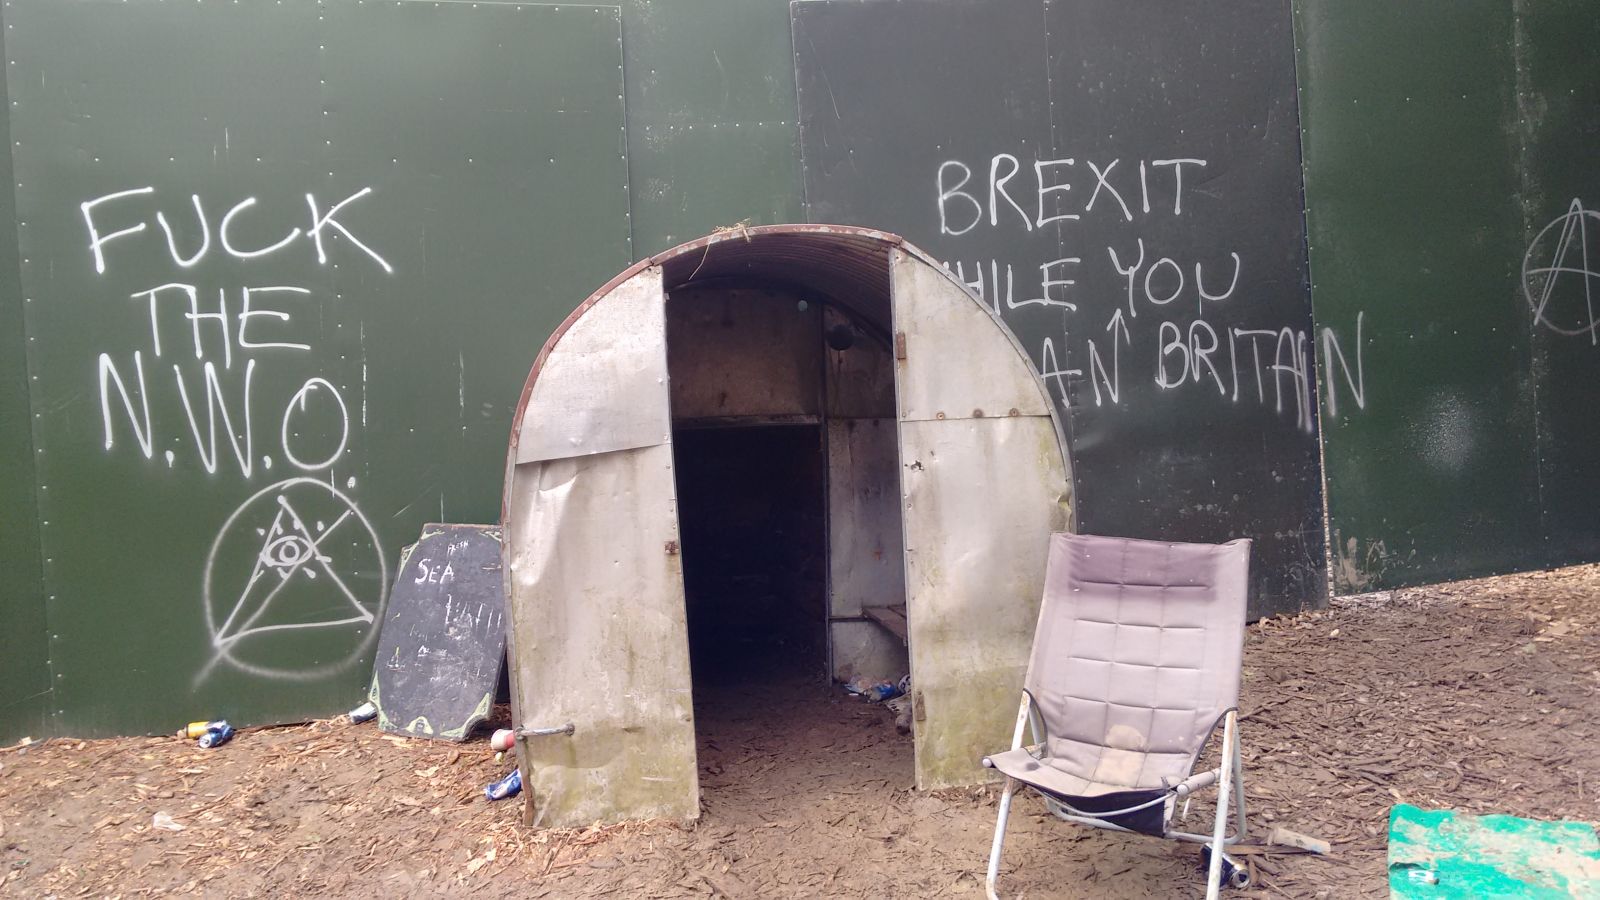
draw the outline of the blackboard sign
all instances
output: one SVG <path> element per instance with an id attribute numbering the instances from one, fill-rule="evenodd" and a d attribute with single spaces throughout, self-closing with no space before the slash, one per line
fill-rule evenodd
<path id="1" fill-rule="evenodd" d="M 370 694 L 378 709 L 378 722 L 384 731 L 462 742 L 477 723 L 488 718 L 503 662 L 505 635 L 500 529 L 495 526 L 448 524 L 426 524 L 419 541 L 403 549 L 400 564 L 381 629 Z"/>
<path id="2" fill-rule="evenodd" d="M 1294 610 L 1326 593 L 1313 341 L 1345 347 L 1352 372 L 1360 368 L 1354 333 L 1313 334 L 1307 276 L 1291 14 L 1289 0 L 1206 0 L 1132 4 L 1117 0 L 996 4 L 982 0 L 929 0 L 917 3 L 793 3 L 805 199 L 810 221 L 871 226 L 899 233 L 940 259 L 1005 321 L 1022 344 L 1062 413 L 1072 457 L 1077 527 L 1087 533 L 1194 541 L 1254 538 L 1252 612 Z"/>

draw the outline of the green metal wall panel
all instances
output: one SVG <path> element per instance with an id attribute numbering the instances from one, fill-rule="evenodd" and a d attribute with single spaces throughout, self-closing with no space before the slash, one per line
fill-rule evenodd
<path id="1" fill-rule="evenodd" d="M 935 254 L 1005 320 L 1045 379 L 1071 442 L 1075 524 L 1087 533 L 1195 541 L 1253 538 L 1252 615 L 1291 611 L 1320 603 L 1327 593 L 1313 376 L 1308 371 L 1313 342 L 1306 265 L 1291 12 L 1288 0 L 1191 0 L 1129 4 L 1112 0 L 997 4 L 981 0 L 927 0 L 918 3 L 809 0 L 793 6 L 806 202 L 813 218 L 891 229 Z M 1174 159 L 1185 160 L 1184 188 L 1172 176 Z"/>
<path id="2" fill-rule="evenodd" d="M 804 219 L 794 54 L 786 0 L 628 0 L 619 8 L 502 3 L 15 0 L 4 8 L 9 135 L 1 218 L 17 225 L 0 247 L 1 556 L 11 585 L 0 602 L 0 739 L 43 731 L 97 734 L 158 729 L 193 713 L 267 722 L 342 708 L 365 682 L 370 631 L 363 623 L 235 634 L 262 604 L 237 603 L 250 580 L 296 576 L 254 624 L 302 626 L 372 610 L 398 549 L 429 519 L 494 521 L 510 409 L 533 354 L 572 305 L 630 261 L 725 225 Z M 1582 395 L 1600 374 L 1600 349 L 1587 299 L 1600 289 L 1599 82 L 1593 60 L 1600 22 L 1586 0 L 1415 0 L 1401 4 L 1295 0 L 1295 21 L 1328 510 L 1336 587 L 1345 592 L 1600 558 L 1600 425 Z M 905 113 L 966 123 L 952 139 L 992 141 L 968 127 L 981 110 L 912 83 Z M 93 208 L 109 240 L 98 272 L 80 203 L 147 186 Z M 302 347 L 243 347 L 238 321 L 245 286 L 308 290 L 255 294 L 247 341 Z M 322 213 L 348 197 L 317 256 L 307 194 Z M 146 289 L 192 283 L 197 307 L 173 287 L 156 299 L 162 354 L 156 357 Z M 222 247 L 221 219 L 233 209 L 228 240 L 248 252 L 301 232 L 275 252 L 238 259 Z M 185 260 L 210 238 L 206 256 L 190 267 L 173 261 L 157 211 Z M 868 200 L 897 189 L 893 171 L 862 186 Z M 1092 6 L 1056 3 L 1045 19 L 1069 20 Z M 209 362 L 229 417 L 206 400 Z M 286 505 L 301 513 L 307 537 L 277 518 Z M 828 84 L 846 107 L 862 84 Z M 227 341 L 216 317 L 219 289 L 229 307 Z M 331 563 L 318 584 L 306 576 L 321 555 Z M 892 124 L 862 138 L 892 145 Z"/>
<path id="3" fill-rule="evenodd" d="M 303 718 L 349 706 L 369 679 L 373 627 L 398 550 L 428 521 L 496 521 L 506 437 L 519 386 L 545 337 L 578 300 L 631 260 L 619 9 L 502 4 L 14 2 L 6 11 L 21 267 L 36 425 L 41 528 L 59 731 L 88 735 L 164 729 L 187 718 L 224 715 L 243 723 Z"/>
<path id="4" fill-rule="evenodd" d="M 1539 0 L 1517 3 L 1515 36 L 1525 252 L 1520 273 L 1523 303 L 1512 302 L 1533 325 L 1534 376 L 1536 381 L 1540 490 L 1551 565 L 1600 559 L 1600 420 L 1589 399 L 1600 378 L 1600 305 L 1600 56 L 1600 9 L 1585 0 Z M 1533 312 L 1543 302 L 1544 314 L 1535 320 Z M 1551 266 L 1562 271 L 1540 273 Z"/>
<path id="5" fill-rule="evenodd" d="M 1314 311 L 1320 325 L 1343 323 L 1346 335 L 1362 317 L 1361 344 L 1340 347 L 1364 391 L 1359 404 L 1340 367 L 1330 371 L 1326 354 L 1319 354 L 1323 382 L 1337 391 L 1335 411 L 1324 406 L 1325 459 L 1336 590 L 1350 592 L 1445 576 L 1464 543 L 1505 557 L 1482 560 L 1481 572 L 1510 564 L 1517 551 L 1498 534 L 1537 530 L 1533 476 L 1531 391 L 1519 375 L 1527 366 L 1527 328 L 1520 313 L 1506 302 L 1518 235 L 1514 139 L 1503 124 L 1511 107 L 1509 9 L 1497 2 L 1376 5 L 1307 2 L 1300 5 L 1304 144 Z"/>
<path id="6" fill-rule="evenodd" d="M 52 712 L 43 586 L 41 578 L 30 403 L 16 242 L 13 231 L 0 240 L 0 572 L 5 572 L 5 586 L 0 591 L 0 745 L 44 731 L 45 719 Z M 9 120 L 0 114 L 0 221 L 9 232 L 15 217 Z M 0 70 L 0 95 L 4 95 L 5 73 Z M 0 33 L 0 57 L 4 56 L 4 36 Z"/>
<path id="7" fill-rule="evenodd" d="M 628 117 L 632 188 L 632 220 L 636 254 L 643 257 L 740 221 L 763 224 L 803 221 L 788 0 L 629 0 L 624 6 Z"/>
<path id="8" fill-rule="evenodd" d="M 1319 345 L 1321 377 L 1332 402 L 1323 408 L 1326 480 L 1336 590 L 1353 592 L 1592 559 L 1597 555 L 1594 419 L 1578 406 L 1577 385 L 1593 380 L 1597 356 L 1588 334 L 1565 338 L 1535 327 L 1523 284 L 1540 291 L 1545 276 L 1522 273 L 1525 250 L 1538 228 L 1567 212 L 1571 199 L 1596 196 L 1592 132 L 1595 120 L 1592 10 L 1573 3 L 1494 0 L 1365 4 L 1303 0 L 1297 6 L 1310 254 L 1316 319 L 1340 335 L 1339 355 Z M 1581 316 L 1584 278 L 1567 276 L 1556 299 Z M 1560 231 L 1542 246 L 1552 253 Z"/>

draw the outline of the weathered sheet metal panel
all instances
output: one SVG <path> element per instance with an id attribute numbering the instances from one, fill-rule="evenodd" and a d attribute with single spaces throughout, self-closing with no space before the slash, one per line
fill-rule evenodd
<path id="1" fill-rule="evenodd" d="M 1078 524 L 1087 532 L 1211 542 L 1246 536 L 1257 540 L 1253 612 L 1296 609 L 1326 595 L 1312 341 L 1305 258 L 1289 0 L 1200 0 L 1193 2 L 923 0 L 870 2 L 800 2 L 792 6 L 807 213 L 813 219 L 893 229 L 947 263 L 1018 336 L 1060 410 L 1072 445 Z M 1354 322 L 1333 323 L 1348 349 Z"/>
<path id="2" fill-rule="evenodd" d="M 849 683 L 860 676 L 875 682 L 898 679 L 910 671 L 907 645 L 882 626 L 867 619 L 842 619 L 830 622 L 830 641 L 831 677 L 838 682 Z"/>
<path id="3" fill-rule="evenodd" d="M 1534 320 L 1535 300 L 1544 301 L 1550 320 L 1536 319 L 1532 337 L 1533 377 L 1536 382 L 1540 485 L 1549 554 L 1529 553 L 1534 565 L 1559 565 L 1600 560 L 1600 417 L 1593 408 L 1594 388 L 1600 384 L 1600 309 L 1590 304 L 1600 293 L 1600 60 L 1600 10 L 1590 0 L 1534 0 L 1515 4 L 1519 125 L 1523 138 L 1520 164 L 1525 250 L 1519 269 L 1523 315 Z M 1563 232 L 1571 237 L 1563 247 Z"/>
<path id="4" fill-rule="evenodd" d="M 674 420 L 751 416 L 816 416 L 821 410 L 819 345 L 822 309 L 780 289 L 735 288 L 675 289 L 667 309 L 668 365 L 671 375 L 671 414 Z"/>
<path id="5" fill-rule="evenodd" d="M 519 464 L 657 445 L 670 441 L 671 420 L 667 364 L 663 349 L 665 318 L 660 268 L 649 267 L 616 288 L 606 299 L 574 322 L 547 356 L 521 415 L 516 459 Z"/>
<path id="6" fill-rule="evenodd" d="M 23 296 L 18 275 L 20 260 L 14 240 L 0 240 L 0 424 L 0 535 L 0 572 L 5 573 L 5 588 L 0 591 L 0 746 L 43 732 L 46 719 L 55 713 L 51 695 L 45 596 L 42 580 L 36 495 L 37 487 L 25 335 L 23 325 Z M 0 223 L 16 220 L 9 118 L 0 113 Z M 5 95 L 6 73 L 0 70 L 0 97 Z M 0 27 L 0 58 L 4 58 L 4 29 Z"/>
<path id="7" fill-rule="evenodd" d="M 1594 321 L 1585 301 L 1600 250 L 1595 213 L 1570 215 L 1600 205 L 1595 145 L 1600 109 L 1593 47 L 1600 34 L 1593 4 L 1554 0 L 1364 4 L 1306 0 L 1297 3 L 1310 247 L 1323 382 L 1328 505 L 1336 591 L 1350 593 L 1600 558 L 1600 483 L 1595 476 L 1597 420 L 1589 400 L 1600 359 L 1587 327 Z M 1565 224 L 1590 224 L 1564 241 Z M 1559 258 L 1570 271 L 1545 272 Z"/>
<path id="8" fill-rule="evenodd" d="M 1014 717 L 1007 700 L 1020 690 L 1042 594 L 1049 535 L 1073 526 L 1069 459 L 1047 394 L 1014 338 L 995 315 L 929 261 L 898 248 L 890 253 L 895 331 L 906 335 L 903 353 L 896 347 L 896 381 L 901 418 L 898 426 L 910 657 L 916 704 L 916 771 L 919 788 L 972 783 L 985 777 L 980 757 L 1003 745 Z"/>
<path id="9" fill-rule="evenodd" d="M 859 617 L 863 606 L 885 606 L 905 603 L 897 434 L 893 418 L 828 420 L 828 476 L 829 606 L 832 617 Z"/>
<path id="10" fill-rule="evenodd" d="M 1014 722 L 1016 697 L 1021 689 L 1042 593 L 1049 535 L 1068 527 L 1066 474 L 1050 419 L 1041 415 L 999 418 L 908 421 L 899 423 L 906 540 L 907 599 L 912 673 L 917 711 L 916 773 L 918 786 L 926 789 L 982 781 L 981 756 L 1005 746 Z"/>
<path id="11" fill-rule="evenodd" d="M 824 339 L 827 344 L 824 383 L 826 415 L 833 418 L 894 418 L 896 409 L 893 358 L 887 318 L 880 324 L 841 312 L 830 305 L 823 314 Z M 846 340 L 854 342 L 842 349 L 832 345 Z"/>
<path id="12" fill-rule="evenodd" d="M 536 825 L 558 827 L 647 818 L 692 819 L 698 815 L 698 784 L 685 607 L 670 444 L 515 466 L 508 501 L 510 667 L 518 727 L 540 728 L 574 723 L 573 735 L 519 739 L 519 757 Z"/>
<path id="13" fill-rule="evenodd" d="M 58 732 L 87 736 L 167 731 L 198 711 L 244 724 L 302 720 L 350 708 L 370 674 L 373 627 L 395 551 L 429 520 L 496 518 L 514 397 L 538 345 L 587 287 L 629 263 L 620 22 L 615 8 L 452 3 L 212 3 L 14 0 L 3 8 L 26 334 L 30 355 L 42 539 Z"/>
<path id="14" fill-rule="evenodd" d="M 631 160 L 631 221 L 639 254 L 653 253 L 742 220 L 769 224 L 801 220 L 798 154 L 795 145 L 795 95 L 787 0 L 625 0 L 623 19 L 627 72 L 628 137 Z"/>
<path id="15" fill-rule="evenodd" d="M 1018 364 L 1021 352 L 1000 320 L 969 297 L 942 271 L 898 249 L 891 252 L 896 357 L 901 374 L 896 383 L 900 418 L 905 421 L 996 416 L 1051 416 L 1050 402 L 1029 366 Z"/>

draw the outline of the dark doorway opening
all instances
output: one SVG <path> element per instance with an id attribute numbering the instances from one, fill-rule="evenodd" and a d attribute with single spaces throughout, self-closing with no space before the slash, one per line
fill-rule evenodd
<path id="1" fill-rule="evenodd" d="M 703 686 L 733 683 L 747 687 L 806 676 L 820 679 L 826 672 L 826 538 L 823 440 L 820 427 L 815 423 L 681 428 L 674 432 L 674 455 L 692 673 L 698 697 Z"/>

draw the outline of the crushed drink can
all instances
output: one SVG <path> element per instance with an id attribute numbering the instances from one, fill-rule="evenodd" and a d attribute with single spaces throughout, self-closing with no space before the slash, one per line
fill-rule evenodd
<path id="1" fill-rule="evenodd" d="M 201 749 L 211 749 L 226 743 L 236 734 L 236 730 L 225 721 L 220 721 L 211 724 L 207 731 L 198 739 L 197 746 Z"/>
<path id="2" fill-rule="evenodd" d="M 365 722 L 375 718 L 378 711 L 376 706 L 373 702 L 369 701 L 349 711 L 347 715 L 349 720 L 353 724 L 357 724 Z"/>
<path id="3" fill-rule="evenodd" d="M 870 702 L 880 702 L 895 697 L 900 693 L 895 684 L 888 682 L 879 682 L 868 687 L 858 695 Z"/>
<path id="4" fill-rule="evenodd" d="M 223 720 L 209 722 L 203 721 L 190 723 L 178 731 L 177 736 L 181 738 L 194 739 L 199 738 L 213 728 L 227 723 Z"/>
<path id="5" fill-rule="evenodd" d="M 521 792 L 523 785 L 519 767 L 503 779 L 493 782 L 486 786 L 485 793 L 488 800 L 493 801 L 505 799 L 516 796 Z"/>

